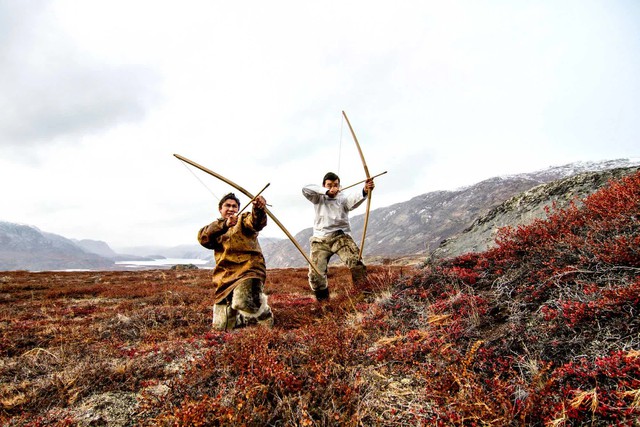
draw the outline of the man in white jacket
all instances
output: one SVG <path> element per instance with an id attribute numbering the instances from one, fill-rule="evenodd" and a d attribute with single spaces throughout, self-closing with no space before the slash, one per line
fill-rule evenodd
<path id="1" fill-rule="evenodd" d="M 310 240 L 312 262 L 323 275 L 318 275 L 313 268 L 309 268 L 309 283 L 318 301 L 329 299 L 329 290 L 327 280 L 327 267 L 330 258 L 335 254 L 350 268 L 354 285 L 366 279 L 366 268 L 359 256 L 359 248 L 351 236 L 351 231 L 348 213 L 357 208 L 363 203 L 374 188 L 373 179 L 366 180 L 363 190 L 347 194 L 340 192 L 340 179 L 334 172 L 328 172 L 323 179 L 323 185 L 307 185 L 302 190 L 303 195 L 315 205 L 315 218 L 312 236 Z"/>

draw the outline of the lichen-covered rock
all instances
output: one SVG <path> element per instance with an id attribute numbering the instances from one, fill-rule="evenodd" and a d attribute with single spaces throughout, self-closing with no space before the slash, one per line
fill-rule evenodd
<path id="1" fill-rule="evenodd" d="M 506 226 L 515 227 L 528 224 L 539 218 L 543 219 L 547 217 L 547 209 L 558 208 L 564 208 L 572 202 L 578 203 L 587 196 L 605 186 L 609 181 L 639 171 L 640 167 L 617 168 L 603 171 L 587 172 L 537 186 L 520 194 L 510 198 L 474 221 L 472 225 L 459 234 L 444 240 L 431 256 L 437 259 L 452 257 L 471 252 L 482 252 L 494 246 L 496 235 L 499 229 Z"/>

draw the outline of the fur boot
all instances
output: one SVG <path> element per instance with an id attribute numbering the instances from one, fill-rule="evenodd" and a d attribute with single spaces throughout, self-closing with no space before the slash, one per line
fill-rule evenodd
<path id="1" fill-rule="evenodd" d="M 330 296 L 329 293 L 329 289 L 327 288 L 323 288 L 325 289 L 315 290 L 314 292 L 317 300 L 319 301 L 328 300 Z"/>
<path id="2" fill-rule="evenodd" d="M 232 330 L 236 327 L 236 323 L 237 317 L 238 312 L 227 304 L 226 303 L 222 304 L 215 304 L 213 307 L 213 311 L 212 328 L 218 330 L 224 331 L 228 331 Z"/>

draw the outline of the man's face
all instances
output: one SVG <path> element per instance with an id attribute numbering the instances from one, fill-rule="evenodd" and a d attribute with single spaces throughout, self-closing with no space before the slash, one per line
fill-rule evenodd
<path id="1" fill-rule="evenodd" d="M 333 190 L 339 190 L 340 186 L 340 180 L 338 179 L 334 180 L 330 180 L 326 179 L 323 186 L 329 190 L 335 189 Z M 335 194 L 329 194 L 329 197 L 335 197 Z"/>
<path id="2" fill-rule="evenodd" d="M 238 212 L 239 208 L 237 203 L 236 201 L 231 199 L 226 199 L 223 203 L 220 209 L 220 213 L 222 218 L 227 218 L 234 215 Z"/>

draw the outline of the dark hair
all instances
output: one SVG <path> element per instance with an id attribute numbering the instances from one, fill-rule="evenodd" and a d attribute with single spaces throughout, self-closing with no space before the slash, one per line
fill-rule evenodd
<path id="1" fill-rule="evenodd" d="M 322 183 L 323 187 L 327 179 L 333 181 L 337 180 L 339 181 L 340 179 L 337 174 L 336 174 L 332 172 L 327 172 L 329 173 L 326 173 L 323 179 Z"/>
<path id="2" fill-rule="evenodd" d="M 218 205 L 219 210 L 221 209 L 223 204 L 225 201 L 230 199 L 236 201 L 237 205 L 238 203 L 238 209 L 240 206 L 240 202 L 238 198 L 236 197 L 234 193 L 228 193 L 221 198 Z"/>

